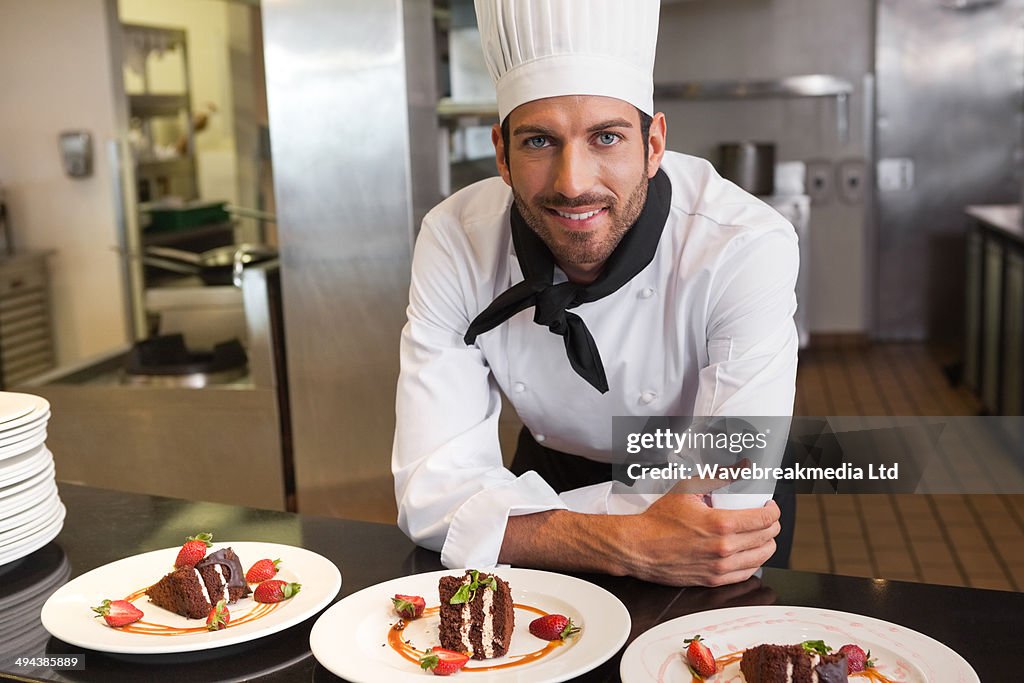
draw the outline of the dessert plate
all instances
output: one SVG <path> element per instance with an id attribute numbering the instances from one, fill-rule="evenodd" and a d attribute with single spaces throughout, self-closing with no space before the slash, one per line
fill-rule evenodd
<path id="1" fill-rule="evenodd" d="M 628 638 L 631 622 L 625 606 L 611 593 L 586 581 L 561 574 L 526 569 L 506 568 L 492 570 L 509 583 L 515 604 L 515 625 L 508 656 L 482 661 L 470 660 L 462 674 L 474 668 L 489 670 L 473 672 L 472 679 L 480 683 L 523 681 L 550 683 L 571 679 L 593 669 L 613 656 Z M 407 659 L 388 643 L 389 630 L 397 620 L 390 599 L 396 594 L 425 596 L 428 608 L 438 606 L 438 582 L 441 576 L 464 574 L 464 570 L 446 570 L 399 578 L 372 586 L 344 598 L 320 616 L 309 635 L 312 654 L 326 669 L 352 683 L 424 681 L 424 673 L 417 664 Z M 566 615 L 581 627 L 581 632 L 538 659 L 527 661 L 524 656 L 543 649 L 548 643 L 529 634 L 528 623 L 539 615 L 525 607 Z M 419 650 L 440 646 L 437 638 L 439 617 L 435 614 L 410 621 L 401 637 Z"/>
<path id="2" fill-rule="evenodd" d="M 239 557 L 245 570 L 261 558 L 282 559 L 281 570 L 275 578 L 302 584 L 302 590 L 292 598 L 271 606 L 257 604 L 251 596 L 229 606 L 232 622 L 225 630 L 210 632 L 205 630 L 205 620 L 185 618 L 154 605 L 143 595 L 133 602 L 146 614 L 138 624 L 151 624 L 166 628 L 159 633 L 139 633 L 110 628 L 100 619 L 95 619 L 91 607 L 98 605 L 105 599 L 123 599 L 155 583 L 169 571 L 180 547 L 153 551 L 113 562 L 79 576 L 57 590 L 44 604 L 41 615 L 42 624 L 50 634 L 72 645 L 99 651 L 124 654 L 149 654 L 191 652 L 221 647 L 249 641 L 284 630 L 314 615 L 334 599 L 341 587 L 342 578 L 339 570 L 331 561 L 316 553 L 297 547 L 272 543 L 232 541 L 215 543 L 211 551 L 230 546 Z"/>
<path id="3" fill-rule="evenodd" d="M 847 643 L 854 643 L 871 652 L 878 671 L 895 683 L 927 683 L 934 680 L 949 683 L 981 683 L 978 675 L 961 656 L 945 645 L 923 634 L 890 622 L 856 614 L 817 608 L 778 606 L 751 606 L 706 611 L 683 616 L 655 626 L 635 639 L 626 650 L 619 665 L 622 683 L 679 682 L 689 683 L 692 679 L 683 656 L 683 640 L 699 634 L 717 657 L 763 643 L 794 644 L 809 640 L 824 640 L 826 644 L 836 649 Z M 725 667 L 714 679 L 715 683 L 740 683 L 742 679 L 738 661 Z"/>

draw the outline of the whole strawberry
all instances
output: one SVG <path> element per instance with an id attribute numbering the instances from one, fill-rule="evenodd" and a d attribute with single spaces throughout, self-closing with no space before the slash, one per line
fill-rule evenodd
<path id="1" fill-rule="evenodd" d="M 404 619 L 414 619 L 421 616 L 425 608 L 425 601 L 423 597 L 397 594 L 392 599 L 395 612 Z"/>
<path id="2" fill-rule="evenodd" d="M 263 582 L 258 586 L 254 592 L 253 597 L 256 602 L 265 603 L 276 603 L 292 597 L 300 591 L 301 585 L 297 583 L 288 583 L 284 581 L 275 579 Z"/>
<path id="3" fill-rule="evenodd" d="M 211 609 L 206 622 L 208 630 L 215 631 L 223 629 L 227 627 L 230 620 L 230 613 L 226 605 L 226 601 L 222 599 L 217 603 L 215 607 Z"/>
<path id="4" fill-rule="evenodd" d="M 838 654 L 846 654 L 848 674 L 860 672 L 868 668 L 874 667 L 874 661 L 870 659 L 870 652 L 866 653 L 860 646 L 853 644 L 846 644 L 839 649 Z"/>
<path id="5" fill-rule="evenodd" d="M 684 644 L 688 645 L 686 653 L 688 664 L 695 673 L 702 678 L 706 678 L 715 674 L 717 670 L 716 661 L 711 651 L 704 643 L 698 634 L 691 639 L 684 640 Z"/>
<path id="6" fill-rule="evenodd" d="M 469 655 L 440 648 L 432 648 L 428 649 L 424 657 L 420 659 L 420 665 L 422 669 L 431 671 L 434 675 L 445 676 L 450 675 L 460 670 L 469 661 Z"/>
<path id="7" fill-rule="evenodd" d="M 558 614 L 548 614 L 532 621 L 529 626 L 530 633 L 539 638 L 550 641 L 558 640 L 562 640 L 579 632 L 580 630 L 568 617 Z"/>
<path id="8" fill-rule="evenodd" d="M 176 569 L 187 568 L 192 568 L 205 557 L 207 548 L 212 547 L 212 534 L 204 532 L 187 538 L 185 543 L 179 551 L 174 565 Z"/>
<path id="9" fill-rule="evenodd" d="M 281 560 L 261 559 L 254 563 L 246 573 L 245 578 L 248 583 L 261 583 L 271 579 L 278 573 Z"/>
<path id="10" fill-rule="evenodd" d="M 144 617 L 143 612 L 136 607 L 131 602 L 124 600 L 113 600 L 105 599 L 100 606 L 91 608 L 98 616 L 102 616 L 107 624 L 112 627 L 117 628 L 133 623 Z"/>

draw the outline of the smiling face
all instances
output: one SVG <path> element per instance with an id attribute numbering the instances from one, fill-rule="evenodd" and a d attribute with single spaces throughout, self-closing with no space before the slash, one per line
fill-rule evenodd
<path id="1" fill-rule="evenodd" d="M 665 124 L 663 113 L 654 115 L 645 152 L 638 109 L 619 99 L 595 96 L 564 96 L 533 101 L 519 106 L 509 114 L 509 146 L 507 159 L 499 125 L 492 130 L 498 166 L 504 180 L 512 187 L 516 205 L 529 227 L 545 242 L 559 265 L 572 281 L 586 283 L 593 281 L 616 246 L 638 217 L 646 200 L 647 182 L 657 171 L 664 152 Z"/>

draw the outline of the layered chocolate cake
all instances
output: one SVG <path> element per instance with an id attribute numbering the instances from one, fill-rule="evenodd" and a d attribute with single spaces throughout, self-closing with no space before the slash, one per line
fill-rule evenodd
<path id="1" fill-rule="evenodd" d="M 748 649 L 744 652 L 740 664 L 741 671 L 747 683 L 848 683 L 846 655 L 842 654 L 818 654 L 806 651 L 802 645 L 783 645 L 763 644 Z"/>
<path id="2" fill-rule="evenodd" d="M 188 618 L 206 618 L 213 607 L 221 598 L 230 604 L 251 594 L 239 559 L 229 547 L 212 553 L 196 564 L 195 568 L 183 568 L 172 571 L 145 592 L 154 604 Z"/>
<path id="3" fill-rule="evenodd" d="M 442 647 L 454 651 L 470 653 L 473 659 L 488 659 L 503 656 L 508 651 L 514 626 L 514 606 L 509 585 L 498 576 L 470 570 L 463 576 L 443 576 L 439 582 L 440 608 L 440 623 L 439 634 Z"/>

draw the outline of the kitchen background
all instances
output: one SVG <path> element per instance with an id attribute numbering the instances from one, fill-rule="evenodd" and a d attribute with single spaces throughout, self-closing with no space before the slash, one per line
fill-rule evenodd
<path id="1" fill-rule="evenodd" d="M 61 478 L 108 487 L 392 522 L 389 462 L 398 349 L 414 237 L 420 217 L 447 193 L 494 170 L 487 152 L 492 113 L 469 0 L 232 0 L 0 0 L 0 189 L 9 258 L 0 266 L 0 361 L 5 385 L 45 395 L 55 406 L 49 439 Z M 801 232 L 801 361 L 796 412 L 809 415 L 1021 413 L 1024 262 L 1019 255 L 1024 85 L 1024 0 L 664 0 L 656 70 L 656 104 L 669 119 L 669 148 L 717 160 L 719 143 L 749 140 L 773 143 L 779 171 L 770 201 L 790 216 Z M 1024 503 L 1019 496 L 841 496 L 802 501 L 794 561 L 796 568 L 1017 589 L 1024 585 Z M 156 334 L 184 334 L 176 375 L 152 359 Z M 248 473 L 231 488 L 195 483 L 213 467 Z M 221 266 L 160 252 L 160 248 L 228 258 Z M 1003 205 L 983 223 L 965 212 L 974 205 Z M 506 410 L 501 431 L 507 445 L 518 424 Z M 239 365 L 235 347 L 211 347 L 238 338 L 249 362 Z M 91 150 L 91 169 L 78 174 L 84 149 Z M 163 474 L 170 459 L 179 477 Z"/>

